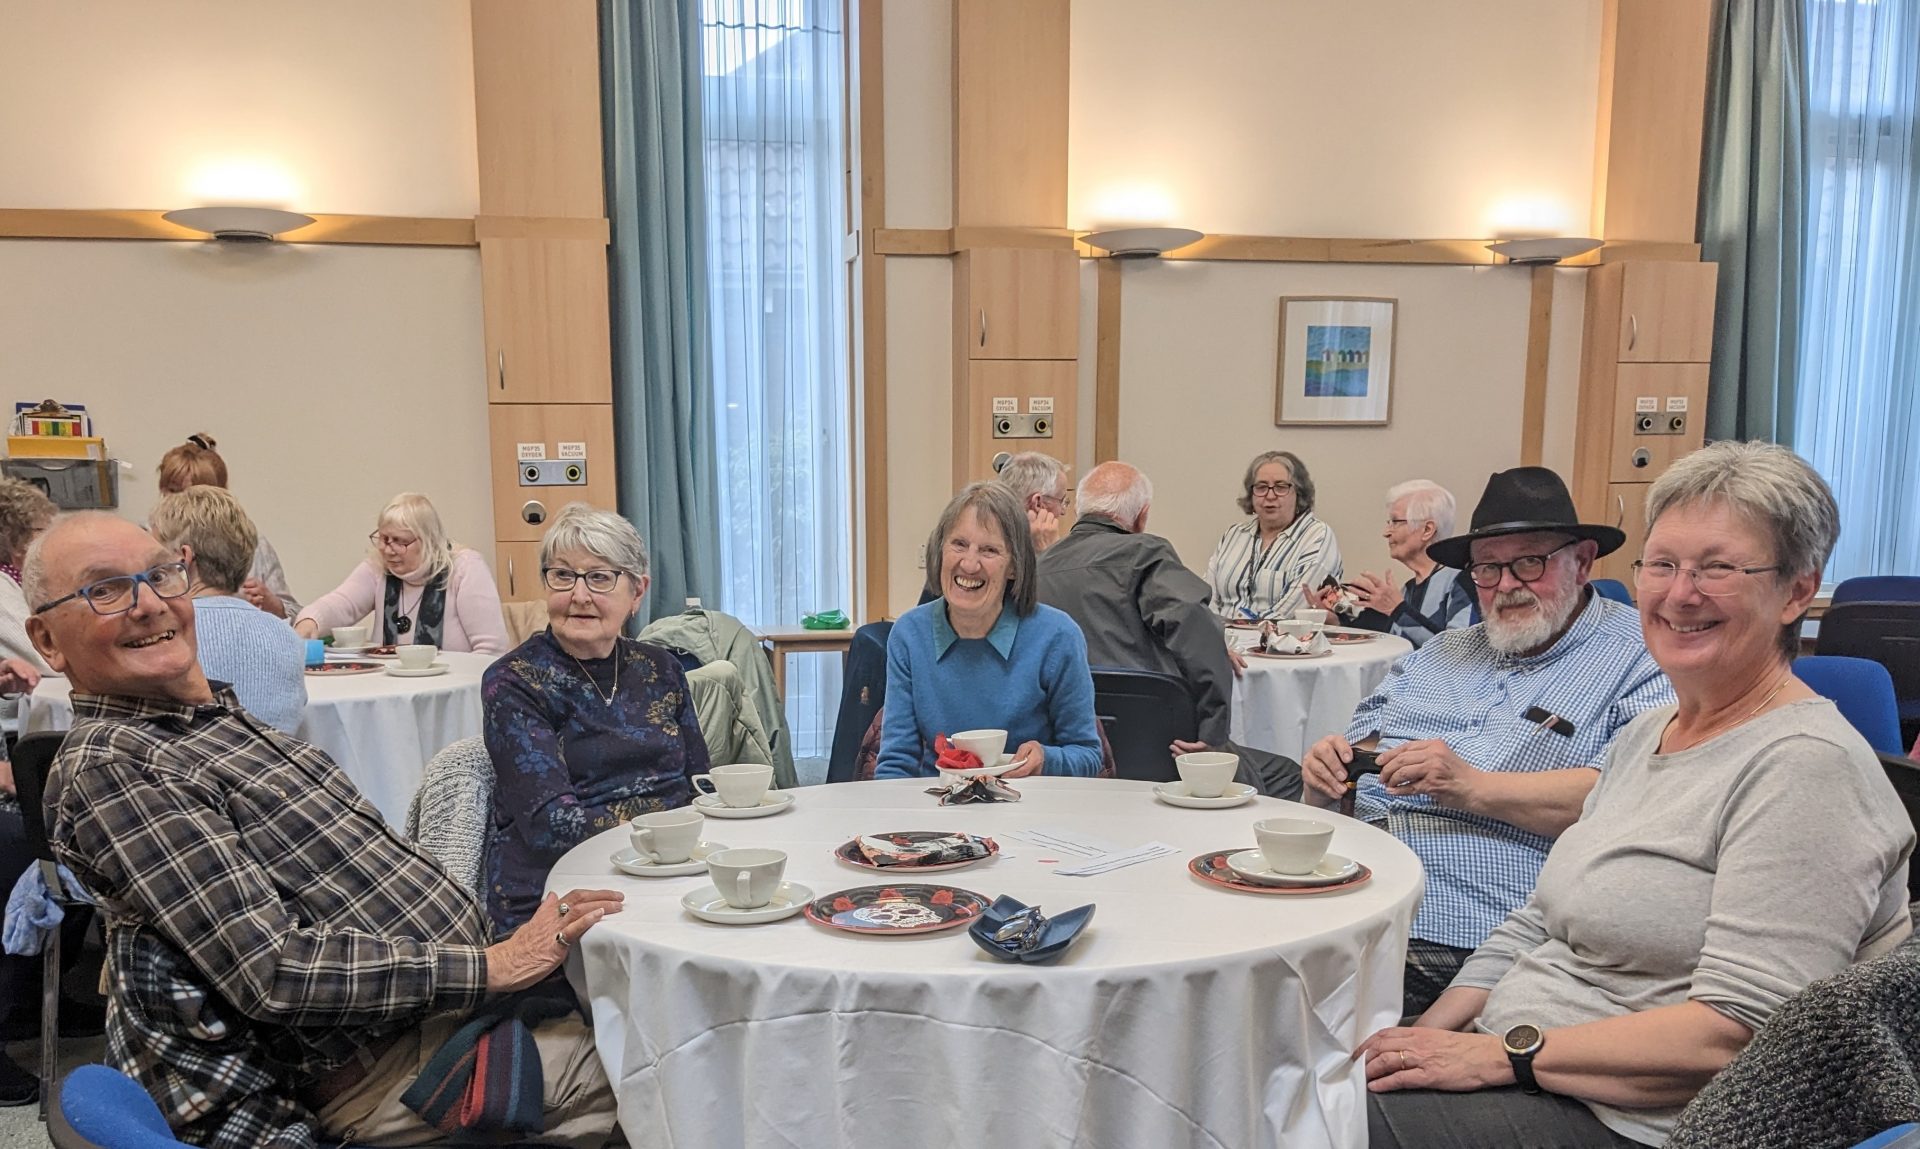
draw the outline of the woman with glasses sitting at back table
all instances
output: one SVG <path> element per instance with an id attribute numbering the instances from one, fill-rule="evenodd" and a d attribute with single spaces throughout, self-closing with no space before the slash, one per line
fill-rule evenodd
<path id="1" fill-rule="evenodd" d="M 375 644 L 430 644 L 448 651 L 499 654 L 508 648 L 504 616 L 494 579 L 479 553 L 448 540 L 437 512 L 423 494 L 405 493 L 396 496 L 383 510 L 370 540 L 372 551 L 336 589 L 304 608 L 296 618 L 296 631 L 310 639 L 339 627 L 355 625 L 373 611 Z"/>
<path id="2" fill-rule="evenodd" d="M 1339 580 L 1343 565 L 1332 527 L 1313 516 L 1315 485 L 1304 463 L 1290 451 L 1267 451 L 1255 457 L 1245 471 L 1238 507 L 1252 517 L 1228 528 L 1208 562 L 1205 577 L 1212 590 L 1211 609 L 1226 620 L 1289 619 L 1298 608 L 1317 606 L 1316 594 L 1326 579 Z"/>
<path id="3" fill-rule="evenodd" d="M 566 851 L 587 838 L 645 813 L 686 806 L 694 796 L 689 778 L 708 769 L 708 753 L 679 658 L 664 648 L 622 636 L 649 588 L 649 559 L 642 539 L 626 518 L 576 502 L 563 509 L 544 534 L 539 555 L 551 625 L 494 663 L 482 678 L 484 737 L 496 774 L 488 874 L 488 904 L 496 929 L 503 934 L 525 921 L 539 904 L 547 874 Z"/>

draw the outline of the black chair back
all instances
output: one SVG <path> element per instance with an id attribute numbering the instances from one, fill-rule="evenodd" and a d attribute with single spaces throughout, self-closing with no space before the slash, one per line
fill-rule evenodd
<path id="1" fill-rule="evenodd" d="M 1816 654 L 1866 658 L 1884 665 L 1892 677 L 1903 723 L 1920 717 L 1920 602 L 1875 602 L 1837 603 L 1820 619 Z"/>
<path id="2" fill-rule="evenodd" d="M 1197 717 L 1192 696 L 1184 680 L 1158 672 L 1130 669 L 1096 667 L 1092 670 L 1095 694 L 1095 711 L 1111 748 L 1118 778 L 1159 782 L 1176 780 L 1178 775 L 1169 746 L 1172 741 L 1194 741 L 1197 737 Z"/>
<path id="3" fill-rule="evenodd" d="M 63 892 L 53 865 L 54 858 L 47 835 L 45 816 L 46 784 L 53 760 L 64 740 L 65 732 L 41 732 L 22 735 L 13 751 L 11 763 L 27 839 L 36 859 L 40 860 L 50 888 L 57 893 Z"/>
<path id="4" fill-rule="evenodd" d="M 856 630 L 844 664 L 842 691 L 827 775 L 827 782 L 854 781 L 861 744 L 875 716 L 884 705 L 886 682 L 886 652 L 892 626 L 891 620 L 865 624 Z"/>
<path id="5" fill-rule="evenodd" d="M 1920 762 L 1898 755 L 1880 754 L 1880 759 L 1886 774 L 1903 805 L 1916 833 L 1920 833 Z M 1920 900 L 1920 860 L 1909 860 L 1908 881 L 1910 900 Z"/>

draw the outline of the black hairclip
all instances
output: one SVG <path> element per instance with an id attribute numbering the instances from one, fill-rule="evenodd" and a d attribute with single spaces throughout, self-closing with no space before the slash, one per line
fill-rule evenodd
<path id="1" fill-rule="evenodd" d="M 1537 706 L 1529 708 L 1523 715 L 1525 721 L 1535 724 L 1538 728 L 1550 730 L 1565 737 L 1571 738 L 1576 732 L 1575 725 L 1563 717 Z"/>
<path id="2" fill-rule="evenodd" d="M 200 434 L 196 433 L 188 436 L 187 442 L 203 450 L 213 450 L 213 444 Z"/>

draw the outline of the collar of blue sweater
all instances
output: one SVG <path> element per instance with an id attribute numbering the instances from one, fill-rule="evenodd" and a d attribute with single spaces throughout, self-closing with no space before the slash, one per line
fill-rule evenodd
<path id="1" fill-rule="evenodd" d="M 1004 659 L 1010 660 L 1019 627 L 1019 619 L 1015 612 L 1003 604 L 1000 614 L 985 639 Z M 933 624 L 936 659 L 943 657 L 959 638 L 950 623 L 944 598 L 936 600 L 939 608 L 933 612 Z"/>

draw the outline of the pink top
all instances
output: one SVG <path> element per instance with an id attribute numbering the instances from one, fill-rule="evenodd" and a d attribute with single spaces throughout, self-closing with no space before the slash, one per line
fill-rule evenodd
<path id="1" fill-rule="evenodd" d="M 439 647 L 448 651 L 503 654 L 509 647 L 503 612 L 495 583 L 481 556 L 471 548 L 457 547 L 451 564 Z M 314 620 L 324 635 L 341 626 L 350 626 L 383 609 L 385 570 L 375 568 L 370 560 L 363 560 L 339 587 L 303 608 L 297 620 Z M 405 615 L 417 618 L 418 606 L 410 603 Z M 374 619 L 376 637 L 382 631 L 379 618 Z"/>

